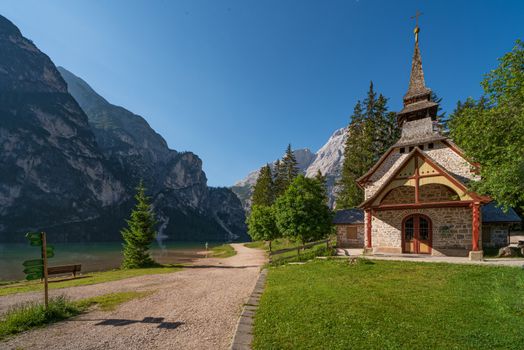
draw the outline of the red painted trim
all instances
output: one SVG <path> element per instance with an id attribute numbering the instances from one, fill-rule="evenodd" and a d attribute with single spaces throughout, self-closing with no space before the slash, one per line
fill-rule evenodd
<path id="1" fill-rule="evenodd" d="M 427 202 L 404 204 L 398 204 L 380 205 L 372 208 L 378 210 L 390 210 L 413 209 L 427 208 L 442 207 L 467 207 L 471 205 L 474 201 L 447 201 L 443 202 Z"/>
<path id="2" fill-rule="evenodd" d="M 372 238 L 371 234 L 372 228 L 372 214 L 371 210 L 366 210 L 365 213 L 367 214 L 366 217 L 366 226 L 367 244 L 367 248 L 372 248 Z"/>
<path id="3" fill-rule="evenodd" d="M 472 215 L 472 250 L 474 251 L 478 251 L 479 249 L 479 237 L 480 215 L 480 203 L 475 203 L 473 204 Z"/>
<path id="4" fill-rule="evenodd" d="M 402 253 L 408 253 L 405 248 L 405 223 L 409 218 L 414 217 L 414 246 L 415 250 L 413 253 L 417 254 L 421 254 L 420 252 L 420 243 L 419 239 L 420 233 L 420 225 L 419 218 L 424 217 L 428 221 L 429 227 L 429 237 L 428 241 L 429 251 L 428 253 L 421 253 L 424 254 L 431 254 L 432 250 L 432 220 L 427 215 L 419 213 L 410 214 L 405 217 L 402 221 L 401 228 L 401 235 Z"/>

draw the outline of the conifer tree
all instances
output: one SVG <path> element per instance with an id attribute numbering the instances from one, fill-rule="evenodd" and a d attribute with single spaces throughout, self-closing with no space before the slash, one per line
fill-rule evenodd
<path id="1" fill-rule="evenodd" d="M 357 101 L 348 128 L 344 151 L 344 161 L 340 179 L 337 184 L 338 188 L 336 203 L 337 209 L 353 208 L 363 201 L 363 190 L 355 183 L 357 179 L 367 172 L 400 136 L 400 130 L 396 121 L 396 113 L 388 111 L 387 100 L 382 94 L 377 95 L 371 81 L 367 96 L 363 102 Z"/>
<path id="2" fill-rule="evenodd" d="M 284 179 L 286 189 L 291 183 L 299 174 L 299 170 L 297 164 L 298 164 L 294 154 L 291 147 L 291 144 L 288 144 L 285 155 L 283 159 Z"/>
<path id="3" fill-rule="evenodd" d="M 367 170 L 366 167 L 368 163 L 367 159 L 371 158 L 371 145 L 369 136 L 365 131 L 365 125 L 366 119 L 363 110 L 361 102 L 357 100 L 350 123 L 346 131 L 347 135 L 344 150 L 344 160 L 341 173 L 341 177 L 337 184 L 339 189 L 337 194 L 336 205 L 336 209 L 343 209 L 352 208 L 358 205 L 361 201 L 363 197 L 363 193 L 356 183 L 359 174 Z"/>
<path id="4" fill-rule="evenodd" d="M 148 198 L 145 193 L 145 189 L 142 180 L 137 188 L 137 192 L 135 196 L 136 204 L 131 213 L 130 218 L 127 222 L 127 227 L 120 231 L 124 241 L 123 248 L 123 258 L 122 267 L 128 269 L 146 267 L 156 265 L 148 251 L 151 244 L 157 233 L 155 229 L 156 221 Z"/>
<path id="5" fill-rule="evenodd" d="M 254 188 L 252 196 L 252 206 L 256 205 L 265 206 L 270 206 L 273 204 L 275 197 L 275 190 L 273 182 L 273 176 L 269 164 L 268 164 L 261 168 Z"/>
<path id="6" fill-rule="evenodd" d="M 284 192 L 286 188 L 285 176 L 284 178 L 285 172 L 283 166 L 283 162 L 279 159 L 275 162 L 273 176 L 274 189 L 274 193 L 275 199 L 277 198 L 284 193 Z"/>

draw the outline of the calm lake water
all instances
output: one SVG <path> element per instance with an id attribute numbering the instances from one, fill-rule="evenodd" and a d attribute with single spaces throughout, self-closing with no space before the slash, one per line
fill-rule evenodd
<path id="1" fill-rule="evenodd" d="M 59 243 L 57 244 L 49 243 L 55 247 L 55 256 L 49 259 L 49 266 L 79 263 L 82 264 L 82 272 L 102 271 L 117 268 L 120 266 L 122 258 L 122 244 L 118 242 L 107 243 Z M 39 247 L 33 247 L 26 243 L 0 243 L 0 281 L 5 281 L 20 280 L 25 278 L 22 265 L 23 261 L 30 259 L 38 259 L 40 255 Z M 165 242 L 161 247 L 156 243 L 152 244 L 151 249 L 152 254 L 157 262 L 166 264 L 191 262 L 195 259 L 204 256 L 197 253 L 205 250 L 205 243 L 197 242 Z"/>

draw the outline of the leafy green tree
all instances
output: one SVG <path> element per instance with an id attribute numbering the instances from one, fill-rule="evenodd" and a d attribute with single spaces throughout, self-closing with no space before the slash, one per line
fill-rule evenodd
<path id="1" fill-rule="evenodd" d="M 298 175 L 293 181 L 284 194 L 278 198 L 275 204 L 275 210 L 276 222 L 278 229 L 284 236 L 298 240 L 303 244 L 324 237 L 332 231 L 332 213 L 327 204 L 327 200 L 324 185 L 314 178 L 307 178 L 302 175 Z"/>
<path id="2" fill-rule="evenodd" d="M 522 213 L 524 209 L 524 44 L 519 39 L 512 51 L 504 55 L 499 61 L 499 66 L 487 74 L 481 84 L 485 94 L 477 101 L 470 98 L 464 103 L 459 103 L 449 121 L 450 135 L 459 146 L 463 149 L 470 160 L 480 163 L 481 181 L 470 183 L 471 188 L 476 192 L 489 195 L 504 207 L 518 207 Z"/>
<path id="3" fill-rule="evenodd" d="M 155 229 L 156 221 L 148 198 L 145 193 L 145 187 L 141 181 L 135 194 L 136 204 L 131 213 L 130 218 L 127 222 L 127 227 L 121 230 L 121 234 L 124 240 L 123 249 L 123 258 L 122 267 L 128 269 L 146 267 L 156 265 L 149 253 L 149 247 L 157 233 Z"/>
<path id="4" fill-rule="evenodd" d="M 256 241 L 262 240 L 270 242 L 269 243 L 270 252 L 272 248 L 271 245 L 273 240 L 280 237 L 279 231 L 276 225 L 275 215 L 274 212 L 274 208 L 270 206 L 260 205 L 253 205 L 249 216 L 247 222 L 248 228 L 248 232 L 251 238 Z"/>
<path id="5" fill-rule="evenodd" d="M 261 168 L 259 175 L 255 184 L 252 196 L 252 206 L 258 205 L 262 205 L 269 206 L 273 204 L 275 197 L 275 190 L 273 180 L 273 176 L 269 164 Z"/>

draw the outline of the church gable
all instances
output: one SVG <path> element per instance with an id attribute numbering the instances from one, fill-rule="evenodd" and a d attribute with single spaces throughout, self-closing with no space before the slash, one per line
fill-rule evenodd
<path id="1" fill-rule="evenodd" d="M 477 169 L 478 165 L 469 162 L 464 156 L 462 151 L 454 144 L 449 139 L 444 141 L 435 143 L 435 147 L 432 149 L 424 151 L 442 167 L 460 181 L 465 184 L 471 181 L 476 181 L 480 180 Z"/>
<path id="2" fill-rule="evenodd" d="M 468 192 L 465 186 L 446 171 L 426 154 L 417 147 L 408 154 L 392 173 L 373 194 L 367 198 L 361 207 L 378 207 L 394 205 L 425 203 L 435 203 L 459 201 L 471 201 L 478 196 Z"/>

